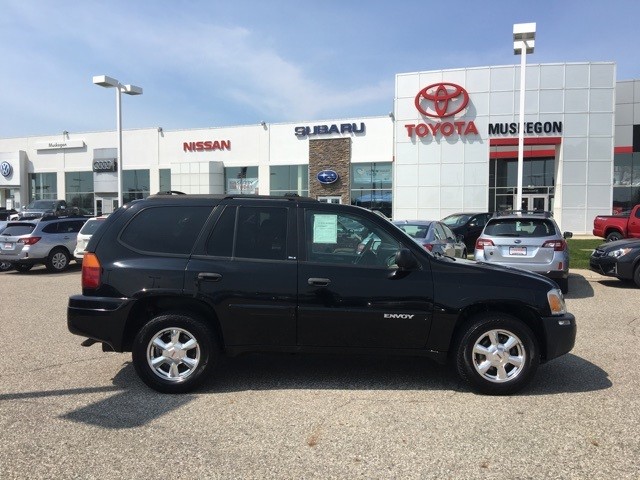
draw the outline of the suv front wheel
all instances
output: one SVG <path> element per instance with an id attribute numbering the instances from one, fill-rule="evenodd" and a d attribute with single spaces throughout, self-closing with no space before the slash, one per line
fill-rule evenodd
<path id="1" fill-rule="evenodd" d="M 459 339 L 456 350 L 456 365 L 459 376 L 479 392 L 492 395 L 506 395 L 514 393 L 522 388 L 531 380 L 539 364 L 539 354 L 535 336 L 529 327 L 512 316 L 497 312 L 489 312 L 475 317 Z"/>
<path id="2" fill-rule="evenodd" d="M 133 364 L 139 376 L 149 387 L 164 393 L 181 393 L 193 390 L 204 381 L 216 362 L 218 353 L 217 343 L 211 330 L 206 324 L 185 313 L 173 312 L 155 317 L 142 328 L 135 337 L 132 349 Z"/>

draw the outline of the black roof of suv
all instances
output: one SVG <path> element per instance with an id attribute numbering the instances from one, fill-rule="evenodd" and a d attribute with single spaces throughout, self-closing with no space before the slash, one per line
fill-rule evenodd
<path id="1" fill-rule="evenodd" d="M 426 356 L 442 362 L 452 359 L 461 377 L 479 391 L 491 394 L 508 394 L 519 390 L 530 380 L 539 364 L 572 350 L 577 330 L 574 317 L 566 311 L 563 296 L 555 283 L 539 275 L 480 264 L 471 261 L 433 255 L 385 219 L 368 210 L 350 205 L 327 204 L 301 197 L 182 195 L 155 195 L 115 210 L 90 240 L 85 253 L 82 272 L 82 294 L 69 297 L 67 322 L 71 332 L 88 338 L 83 345 L 101 342 L 106 350 L 131 351 L 136 372 L 147 385 L 162 392 L 185 392 L 197 387 L 218 364 L 218 357 L 254 351 L 279 352 L 364 352 Z"/>

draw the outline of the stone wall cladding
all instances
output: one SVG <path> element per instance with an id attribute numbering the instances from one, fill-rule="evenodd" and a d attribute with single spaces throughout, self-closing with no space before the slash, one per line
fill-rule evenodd
<path id="1" fill-rule="evenodd" d="M 319 196 L 340 196 L 342 204 L 350 204 L 350 176 L 351 154 L 351 138 L 309 140 L 309 193 L 310 197 L 315 198 Z M 328 185 L 324 185 L 318 182 L 317 175 L 321 170 L 333 170 L 338 174 L 339 178 L 335 183 Z"/>

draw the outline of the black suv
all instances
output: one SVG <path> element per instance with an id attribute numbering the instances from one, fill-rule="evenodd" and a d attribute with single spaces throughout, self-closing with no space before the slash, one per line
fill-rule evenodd
<path id="1" fill-rule="evenodd" d="M 441 362 L 453 360 L 461 377 L 477 390 L 489 394 L 510 394 L 522 388 L 532 377 L 539 364 L 572 350 L 577 332 L 574 316 L 566 312 L 563 295 L 554 282 L 536 274 L 431 254 L 383 217 L 361 207 L 323 203 L 299 197 L 156 195 L 129 204 L 115 211 L 92 237 L 85 252 L 82 271 L 82 294 L 69 297 L 67 326 L 72 333 L 86 337 L 83 346 L 101 341 L 105 350 L 131 351 L 136 372 L 147 385 L 162 392 L 186 392 L 199 385 L 218 364 L 219 354 L 235 355 L 246 352 L 348 352 L 423 355 Z"/>

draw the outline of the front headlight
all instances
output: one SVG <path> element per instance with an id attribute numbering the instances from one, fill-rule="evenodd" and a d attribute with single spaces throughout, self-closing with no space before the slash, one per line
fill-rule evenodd
<path id="1" fill-rule="evenodd" d="M 631 248 L 621 248 L 607 253 L 607 256 L 617 258 L 627 254 L 628 253 L 633 249 Z"/>
<path id="2" fill-rule="evenodd" d="M 566 307 L 563 294 L 560 289 L 551 289 L 547 294 L 548 302 L 552 315 L 562 315 L 566 313 Z"/>

